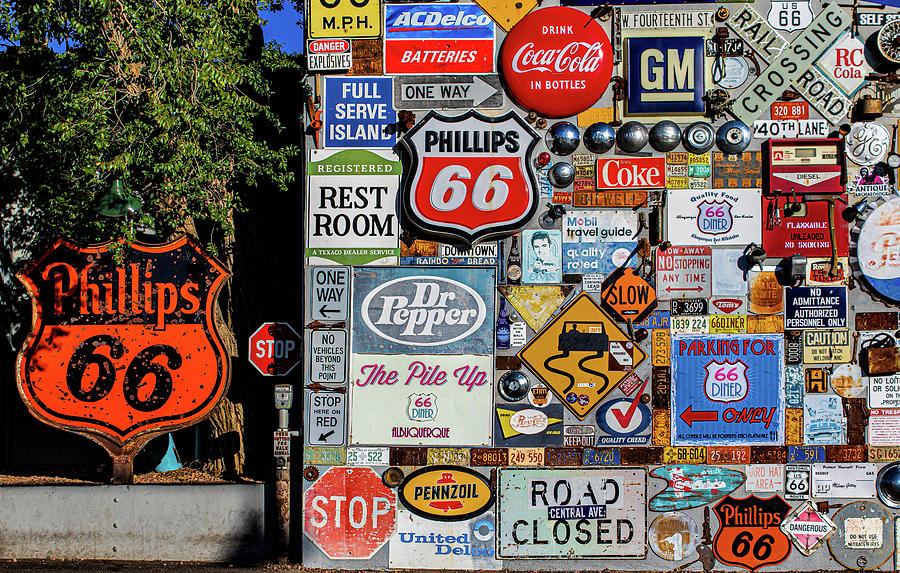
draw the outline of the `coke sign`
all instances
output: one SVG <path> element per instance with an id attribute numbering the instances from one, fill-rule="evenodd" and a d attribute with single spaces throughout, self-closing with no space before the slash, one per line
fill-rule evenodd
<path id="1" fill-rule="evenodd" d="M 557 118 L 573 116 L 591 107 L 605 91 L 612 75 L 613 61 L 612 47 L 605 31 L 599 22 L 584 12 L 569 7 L 550 7 L 531 12 L 516 24 L 505 38 L 500 54 L 502 70 L 510 95 L 523 107 L 547 117 Z"/>
<path id="2" fill-rule="evenodd" d="M 648 157 L 644 158 L 629 158 L 597 159 L 597 189 L 657 189 L 666 187 L 666 166 L 665 157 Z"/>
<path id="3" fill-rule="evenodd" d="M 46 253 L 19 275 L 31 295 L 34 307 L 34 326 L 18 357 L 17 381 L 19 393 L 33 415 L 52 426 L 84 434 L 103 445 L 113 457 L 132 457 L 154 435 L 193 424 L 213 411 L 228 387 L 229 359 L 213 323 L 214 300 L 229 272 L 192 240 L 185 237 L 165 245 L 134 244 L 121 247 L 116 258 L 111 243 L 83 248 L 60 238 Z"/>
<path id="4" fill-rule="evenodd" d="M 454 117 L 447 117 L 431 111 L 401 139 L 405 151 L 403 177 L 403 205 L 408 218 L 426 232 L 472 243 L 483 238 L 508 236 L 525 225 L 535 213 L 539 203 L 538 188 L 529 158 L 540 137 L 513 110 L 499 117 L 488 117 L 473 111 Z"/>

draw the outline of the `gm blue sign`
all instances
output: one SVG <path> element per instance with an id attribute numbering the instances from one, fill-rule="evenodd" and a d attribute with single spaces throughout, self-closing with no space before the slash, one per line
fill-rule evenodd
<path id="1" fill-rule="evenodd" d="M 702 98 L 705 94 L 704 79 L 704 38 L 700 36 L 684 37 L 633 37 L 627 39 L 628 65 L 627 84 L 628 88 L 627 115 L 658 114 L 703 114 L 706 108 Z"/>
<path id="2" fill-rule="evenodd" d="M 323 116 L 324 147 L 349 148 L 390 148 L 396 144 L 396 135 L 389 126 L 397 122 L 396 113 L 392 106 L 393 89 L 391 77 L 325 77 Z"/>

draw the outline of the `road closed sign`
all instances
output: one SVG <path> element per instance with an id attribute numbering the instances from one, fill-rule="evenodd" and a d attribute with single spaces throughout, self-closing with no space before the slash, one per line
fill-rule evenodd
<path id="1" fill-rule="evenodd" d="M 565 470 L 537 469 L 501 469 L 497 477 L 498 519 L 497 523 L 498 553 L 499 558 L 566 558 L 570 559 L 644 557 L 646 553 L 646 491 L 647 483 L 646 470 L 642 468 L 627 469 L 623 468 L 595 469 L 580 468 Z"/>
<path id="2" fill-rule="evenodd" d="M 382 8 L 380 0 L 308 0 L 308 11 L 307 29 L 309 38 L 378 38 L 382 33 Z"/>

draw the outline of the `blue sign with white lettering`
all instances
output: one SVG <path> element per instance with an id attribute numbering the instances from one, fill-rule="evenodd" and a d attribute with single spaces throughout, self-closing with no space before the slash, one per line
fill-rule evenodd
<path id="1" fill-rule="evenodd" d="M 702 114 L 706 111 L 703 99 L 705 93 L 704 70 L 704 36 L 689 36 L 685 37 L 632 37 L 626 39 L 627 57 L 627 115 L 654 114 L 679 115 L 690 114 Z"/>
<path id="2" fill-rule="evenodd" d="M 397 123 L 397 115 L 392 106 L 393 90 L 391 77 L 325 77 L 324 82 L 324 96 L 323 115 L 324 147 L 347 148 L 392 148 L 396 143 L 396 135 L 390 125 Z"/>
<path id="3" fill-rule="evenodd" d="M 784 443 L 784 430 L 783 335 L 752 334 L 747 335 L 674 335 L 671 342 L 672 416 L 672 445 L 775 445 Z"/>
<path id="4" fill-rule="evenodd" d="M 841 286 L 829 287 L 794 287 L 785 289 L 785 329 L 820 329 L 847 328 L 847 287 Z"/>
<path id="5" fill-rule="evenodd" d="M 441 39 L 494 39 L 494 22 L 477 4 L 454 4 L 446 5 L 424 4 L 386 4 L 385 9 L 385 40 L 402 39 L 418 39 L 422 40 Z"/>

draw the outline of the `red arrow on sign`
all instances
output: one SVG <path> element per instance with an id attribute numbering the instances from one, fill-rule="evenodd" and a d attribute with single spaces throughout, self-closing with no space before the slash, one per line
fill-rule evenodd
<path id="1" fill-rule="evenodd" d="M 718 421 L 718 411 L 693 411 L 690 404 L 685 411 L 683 411 L 680 417 L 689 427 L 692 427 L 692 423 L 696 421 Z"/>
<path id="2" fill-rule="evenodd" d="M 678 291 L 691 291 L 702 292 L 703 287 L 698 285 L 697 287 L 675 287 L 667 286 L 666 289 L 667 292 Z"/>

